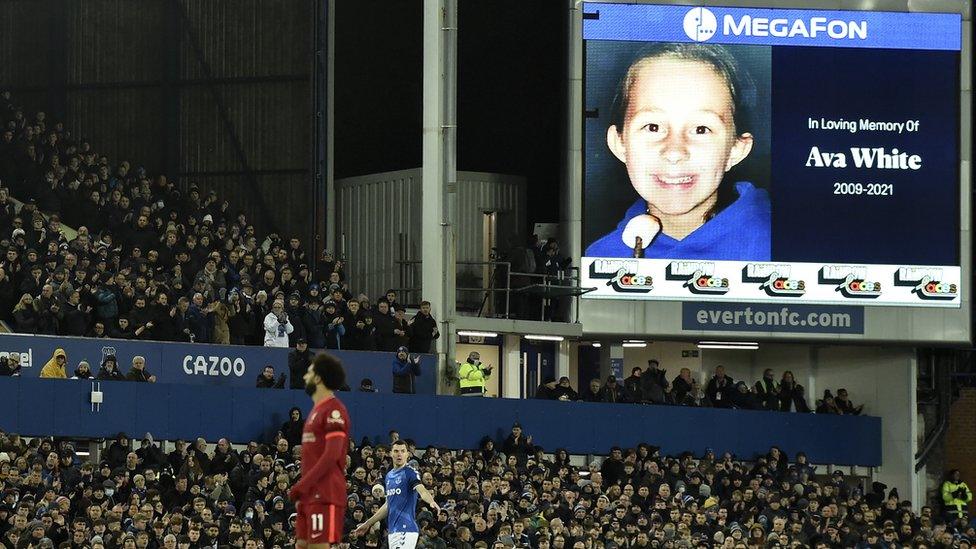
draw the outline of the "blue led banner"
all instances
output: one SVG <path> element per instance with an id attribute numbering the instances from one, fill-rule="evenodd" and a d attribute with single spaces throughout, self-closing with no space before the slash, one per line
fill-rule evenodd
<path id="1" fill-rule="evenodd" d="M 932 50 L 961 50 L 961 15 L 954 14 L 742 8 L 722 7 L 666 6 L 640 4 L 592 3 L 584 4 L 583 36 L 585 40 L 676 42 L 704 42 L 724 44 Z"/>

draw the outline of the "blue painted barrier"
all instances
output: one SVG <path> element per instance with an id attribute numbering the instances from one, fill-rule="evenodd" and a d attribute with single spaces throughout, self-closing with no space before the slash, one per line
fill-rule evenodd
<path id="1" fill-rule="evenodd" d="M 507 436 L 512 422 L 519 421 L 535 443 L 550 451 L 562 447 L 575 454 L 606 453 L 611 446 L 632 447 L 643 441 L 661 447 L 664 452 L 674 454 L 689 450 L 700 455 L 707 446 L 719 453 L 729 451 L 748 459 L 776 444 L 790 454 L 804 450 L 812 462 L 879 467 L 881 463 L 881 418 L 862 416 L 843 416 L 677 407 L 478 398 L 352 392 L 339 394 L 350 410 L 353 437 L 385 441 L 390 428 L 420 444 L 456 448 L 475 448 L 486 434 L 499 441 Z M 309 411 L 312 401 L 301 391 L 218 386 L 102 382 L 104 401 L 99 412 L 92 412 L 89 400 L 90 382 L 79 380 L 49 380 L 26 378 L 0 378 L 0 429 L 31 435 L 109 437 L 122 430 L 137 438 L 150 431 L 158 439 L 226 437 L 236 442 L 270 438 L 284 421 L 292 405 Z"/>
<path id="2" fill-rule="evenodd" d="M 68 358 L 67 372 L 69 377 L 79 362 L 86 359 L 96 374 L 103 357 L 108 354 L 115 354 L 123 374 L 130 368 L 132 357 L 138 355 L 145 357 L 147 370 L 157 376 L 157 383 L 214 386 L 254 387 L 257 377 L 266 365 L 273 365 L 278 373 L 288 373 L 288 349 L 253 346 L 241 346 L 66 337 L 2 334 L 0 338 L 0 355 L 15 351 L 21 353 L 22 377 L 39 377 L 41 368 L 50 359 L 57 348 L 64 348 Z M 392 367 L 393 353 L 350 351 L 328 351 L 343 360 L 349 385 L 356 389 L 363 378 L 371 378 L 380 392 L 392 392 Z M 436 358 L 432 355 L 421 355 L 421 374 L 416 380 L 416 389 L 418 394 L 436 394 Z"/>

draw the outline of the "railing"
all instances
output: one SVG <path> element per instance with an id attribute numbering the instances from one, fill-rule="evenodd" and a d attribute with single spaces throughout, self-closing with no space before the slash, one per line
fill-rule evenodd
<path id="1" fill-rule="evenodd" d="M 531 273 L 512 271 L 511 261 L 456 261 L 456 267 L 480 267 L 488 274 L 480 276 L 470 271 L 458 272 L 456 287 L 456 302 L 459 311 L 476 312 L 478 317 L 511 318 L 570 322 L 561 318 L 562 314 L 559 304 L 569 297 L 573 297 L 575 314 L 573 322 L 578 322 L 579 296 L 593 289 L 579 287 L 580 279 L 578 267 L 568 267 L 554 275 L 543 273 Z M 401 301 L 410 305 L 417 305 L 423 299 L 411 266 L 421 265 L 421 260 L 397 260 L 400 278 L 399 287 L 394 288 L 402 297 Z M 517 310 L 513 311 L 513 296 Z M 558 295 L 560 289 L 567 295 Z M 533 311 L 537 306 L 538 312 L 537 316 Z"/>

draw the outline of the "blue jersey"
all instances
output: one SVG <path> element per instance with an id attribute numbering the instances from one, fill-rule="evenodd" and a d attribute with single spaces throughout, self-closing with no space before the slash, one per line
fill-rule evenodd
<path id="1" fill-rule="evenodd" d="M 415 517 L 418 498 L 416 488 L 420 483 L 417 471 L 409 466 L 394 469 L 387 473 L 385 480 L 386 499 L 388 510 L 387 526 L 389 533 L 396 533 L 400 532 L 409 533 L 419 532 Z"/>
<path id="2" fill-rule="evenodd" d="M 738 199 L 683 239 L 677 240 L 663 233 L 659 234 L 650 246 L 644 250 L 645 258 L 754 261 L 769 261 L 771 254 L 771 216 L 769 195 L 765 190 L 756 188 L 749 182 L 738 182 L 736 186 Z M 633 257 L 633 246 L 624 245 L 622 236 L 627 223 L 633 218 L 646 212 L 647 204 L 643 199 L 639 199 L 627 211 L 615 230 L 594 242 L 585 250 L 584 257 Z"/>

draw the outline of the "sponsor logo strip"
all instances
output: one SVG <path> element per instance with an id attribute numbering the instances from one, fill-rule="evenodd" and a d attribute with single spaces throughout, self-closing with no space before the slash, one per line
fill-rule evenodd
<path id="1" fill-rule="evenodd" d="M 582 297 L 590 299 L 686 300 L 697 296 L 703 300 L 822 304 L 856 304 L 890 306 L 946 307 L 961 307 L 960 267 L 755 262 L 640 259 L 583 258 L 583 287 L 596 288 Z"/>

